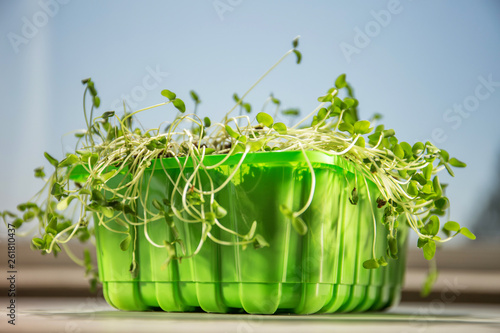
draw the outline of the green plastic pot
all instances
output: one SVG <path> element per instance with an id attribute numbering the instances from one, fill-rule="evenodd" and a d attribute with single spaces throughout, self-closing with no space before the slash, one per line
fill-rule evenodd
<path id="1" fill-rule="evenodd" d="M 372 208 L 376 219 L 376 257 L 386 254 L 387 232 L 380 222 L 384 208 L 377 208 L 378 188 L 372 183 L 366 181 L 343 156 L 331 156 L 318 152 L 306 152 L 315 172 L 316 182 L 312 204 L 302 216 L 308 227 L 308 233 L 301 237 L 280 210 L 280 204 L 284 204 L 296 211 L 304 206 L 309 196 L 311 187 L 311 174 L 302 152 L 290 152 L 264 152 L 248 154 L 232 180 L 216 195 L 216 199 L 229 213 L 220 221 L 223 225 L 245 235 L 254 221 L 258 222 L 257 232 L 265 238 L 271 246 L 258 249 L 219 245 L 207 239 L 201 251 L 192 258 L 170 262 L 165 270 L 161 268 L 167 257 L 166 249 L 152 246 L 145 236 L 145 228 L 150 239 L 158 244 L 173 240 L 165 221 L 158 220 L 136 227 L 136 247 L 131 245 L 127 251 L 122 251 L 119 245 L 125 236 L 110 231 L 103 225 L 96 225 L 96 243 L 100 276 L 106 301 L 116 309 L 136 311 L 156 309 L 176 312 L 200 310 L 219 313 L 244 311 L 251 314 L 296 313 L 300 314 L 375 311 L 385 309 L 399 301 L 405 267 L 407 226 L 404 220 L 399 221 L 398 240 L 398 260 L 389 260 L 389 266 L 365 270 L 362 263 L 371 258 L 374 233 Z M 154 162 L 143 175 L 143 200 L 148 210 L 157 211 L 152 204 L 153 199 L 171 198 L 172 186 L 165 173 L 175 180 L 180 172 L 178 163 L 173 157 Z M 188 252 L 192 253 L 198 245 L 201 235 L 201 223 L 187 223 L 175 221 Z M 241 153 L 228 158 L 221 166 L 208 171 L 216 187 L 225 181 L 241 159 Z M 211 232 L 221 240 L 237 241 L 233 236 L 214 227 Z M 355 181 L 359 194 L 359 200 L 356 206 L 348 201 Z M 206 156 L 204 163 L 210 165 L 220 162 L 225 155 Z M 126 229 L 112 220 L 107 220 L 107 226 L 119 230 Z M 123 182 L 124 175 L 116 175 L 107 185 Z M 138 264 L 134 274 L 129 273 L 133 254 Z M 194 170 L 189 160 L 185 172 L 188 177 Z M 208 180 L 202 171 L 201 178 L 205 188 L 209 188 Z M 138 215 L 144 214 L 144 207 L 138 207 Z"/>

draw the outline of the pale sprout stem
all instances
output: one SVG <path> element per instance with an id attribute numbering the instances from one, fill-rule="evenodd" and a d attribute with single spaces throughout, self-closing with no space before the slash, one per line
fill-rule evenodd
<path id="1" fill-rule="evenodd" d="M 301 145 L 301 150 L 304 157 L 308 165 L 311 175 L 311 188 L 308 200 L 302 209 L 298 211 L 293 213 L 294 218 L 295 217 L 299 216 L 305 212 L 309 207 L 313 200 L 316 183 L 316 178 L 315 174 L 314 169 L 306 153 L 302 147 Z"/>
<path id="2" fill-rule="evenodd" d="M 239 102 L 234 105 L 227 113 L 225 116 L 225 119 L 239 106 L 244 99 L 261 81 L 276 67 L 289 55 L 293 52 L 293 49 L 287 52 L 272 66 L 248 89 L 241 97 Z"/>
<path id="3" fill-rule="evenodd" d="M 376 220 L 373 208 L 373 204 L 371 199 L 369 187 L 367 181 L 365 177 L 363 177 L 363 178 L 365 185 L 369 204 L 373 222 L 373 238 L 372 253 L 373 259 L 376 259 L 376 252 L 375 254 L 376 245 L 377 229 Z"/>
<path id="4" fill-rule="evenodd" d="M 293 129 L 297 128 L 300 125 L 315 114 L 318 110 L 322 108 L 326 103 L 327 102 L 323 102 L 317 106 L 312 112 L 300 121 L 298 123 L 291 127 Z"/>

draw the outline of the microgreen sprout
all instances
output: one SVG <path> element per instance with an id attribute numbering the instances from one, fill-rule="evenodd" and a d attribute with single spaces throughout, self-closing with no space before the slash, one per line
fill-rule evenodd
<path id="1" fill-rule="evenodd" d="M 332 86 L 318 98 L 319 105 L 303 119 L 291 126 L 275 121 L 279 114 L 294 119 L 300 115 L 299 109 L 282 109 L 283 103 L 271 94 L 261 111 L 252 117 L 252 107 L 246 101 L 247 95 L 280 63 L 293 53 L 298 64 L 302 59 L 297 38 L 292 41 L 292 47 L 241 96 L 233 94 L 234 105 L 220 122 L 214 122 L 208 117 L 200 118 L 198 107 L 202 100 L 192 89 L 189 93 L 194 103 L 194 113 L 186 113 L 186 104 L 173 92 L 164 88 L 160 93 L 166 100 L 153 106 L 118 115 L 116 111 L 106 111 L 94 118 L 94 111 L 101 105 L 94 83 L 90 78 L 82 81 L 85 86 L 83 108 L 87 129 L 76 134 L 78 140 L 76 150 L 60 161 L 45 152 L 45 157 L 55 170 L 47 180 L 43 167 L 35 169 L 35 176 L 46 180 L 44 188 L 31 200 L 18 206 L 19 214 L 3 211 L 0 216 L 6 222 L 13 218 L 16 228 L 37 219 L 40 233 L 32 239 L 32 248 L 57 255 L 71 238 L 88 241 L 94 233 L 88 222 L 94 216 L 94 224 L 124 236 L 119 247 L 125 251 L 136 246 L 137 229 L 142 228 L 147 239 L 155 247 L 165 249 L 165 267 L 172 261 L 195 256 L 208 241 L 223 245 L 261 248 L 271 245 L 257 231 L 258 220 L 247 230 L 231 230 L 219 221 L 226 216 L 228 207 L 222 207 L 216 200 L 216 194 L 225 188 L 249 154 L 268 151 L 302 151 L 311 178 L 310 193 L 304 206 L 295 210 L 277 201 L 277 206 L 300 236 L 308 232 L 307 222 L 302 216 L 311 204 L 316 186 L 315 171 L 305 152 L 315 151 L 342 156 L 352 163 L 362 181 L 355 180 L 348 190 L 350 204 L 356 206 L 360 198 L 359 186 L 368 187 L 368 182 L 375 184 L 380 194 L 373 198 L 367 190 L 368 200 L 377 204 L 371 211 L 373 222 L 372 258 L 365 258 L 363 265 L 366 269 L 374 269 L 390 264 L 390 259 L 398 259 L 398 218 L 403 216 L 418 237 L 418 246 L 429 261 L 434 257 L 438 242 L 443 244 L 459 234 L 471 239 L 476 238 L 468 229 L 453 221 L 440 222 L 450 204 L 437 173 L 445 168 L 453 177 L 452 167 L 460 168 L 466 165 L 429 142 L 408 143 L 397 139 L 395 131 L 377 123 L 381 115 L 375 115 L 371 121 L 358 118 L 358 103 L 344 73 L 337 77 Z M 147 130 L 133 126 L 136 114 L 156 107 L 167 107 L 180 112 L 163 132 L 160 127 Z M 173 187 L 166 197 L 152 200 L 152 208 L 146 205 L 149 193 L 141 189 L 150 181 L 153 172 L 163 172 Z M 194 251 L 188 252 L 175 221 L 201 224 L 201 237 Z M 239 155 L 239 161 L 225 181 L 217 185 L 207 171 L 221 166 L 232 155 Z M 148 223 L 163 220 L 174 237 L 159 243 L 153 241 L 148 232 Z M 388 230 L 386 254 L 375 254 L 376 230 L 379 226 Z M 85 251 L 83 261 L 70 254 L 75 261 L 85 267 L 95 286 L 97 274 L 90 261 L 89 253 Z M 165 158 L 175 159 L 180 171 L 179 176 L 170 176 L 163 164 Z M 221 162 L 208 166 L 203 160 L 209 155 L 225 155 Z M 72 174 L 78 167 L 90 176 L 75 180 Z M 230 242 L 216 236 L 221 232 L 234 236 L 235 241 Z M 268 102 L 274 105 L 274 117 L 264 111 Z M 118 185 L 109 183 L 118 174 L 125 174 Z M 377 223 L 375 209 L 383 210 L 383 218 Z M 135 274 L 137 265 L 133 256 L 130 273 Z M 184 172 L 188 161 L 194 166 L 189 173 Z M 116 221 L 120 229 L 111 228 L 109 221 Z M 62 213 L 71 211 L 77 216 L 70 218 Z M 207 176 L 209 187 L 200 179 Z M 230 116 L 238 107 L 239 116 Z M 88 113 L 88 96 L 92 101 Z M 147 169 L 152 174 L 146 177 Z"/>

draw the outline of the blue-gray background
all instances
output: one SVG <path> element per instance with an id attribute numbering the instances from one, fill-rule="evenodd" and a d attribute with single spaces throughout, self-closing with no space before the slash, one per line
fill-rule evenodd
<path id="1" fill-rule="evenodd" d="M 0 209 L 15 209 L 17 203 L 28 200 L 43 184 L 33 178 L 33 169 L 43 164 L 49 169 L 42 152 L 47 151 L 59 158 L 72 142 L 70 138 L 61 145 L 61 137 L 69 131 L 85 127 L 81 108 L 83 87 L 79 80 L 91 76 L 95 82 L 102 101 L 100 112 L 116 108 L 124 97 L 134 109 L 164 101 L 159 91 L 168 87 L 188 102 L 188 90 L 195 89 L 201 97 L 200 113 L 218 119 L 232 106 L 232 92 L 242 93 L 289 48 L 292 38 L 301 34 L 302 64 L 298 66 L 289 58 L 249 96 L 248 100 L 257 110 L 271 91 L 288 107 L 299 107 L 305 115 L 317 105 L 316 98 L 331 86 L 338 74 L 345 73 L 355 88 L 360 104 L 362 117 L 368 118 L 375 112 L 383 113 L 386 126 L 394 128 L 401 140 L 410 142 L 430 140 L 468 164 L 466 169 L 457 170 L 455 180 L 442 174 L 442 181 L 451 183 L 448 192 L 452 203 L 451 218 L 469 226 L 473 224 L 493 191 L 498 187 L 500 140 L 500 1 L 269 1 L 229 0 L 168 1 L 78 1 L 74 0 L 0 1 L 0 153 Z M 174 110 L 163 107 L 139 118 L 147 128 L 173 118 Z M 484 80 L 494 82 L 484 86 Z"/>

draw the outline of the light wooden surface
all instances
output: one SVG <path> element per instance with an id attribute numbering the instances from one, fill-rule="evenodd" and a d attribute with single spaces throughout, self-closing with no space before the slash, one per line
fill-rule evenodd
<path id="1" fill-rule="evenodd" d="M 496 305 L 483 306 L 446 303 L 439 300 L 431 304 L 409 304 L 401 305 L 387 312 L 358 314 L 310 315 L 306 316 L 284 315 L 261 315 L 186 313 L 144 312 L 123 312 L 112 309 L 102 299 L 88 298 L 27 298 L 19 300 L 17 324 L 13 326 L 7 324 L 5 315 L 1 315 L 0 332 L 94 332 L 238 332 L 271 332 L 276 333 L 311 332 L 396 332 L 400 333 L 467 332 L 500 332 L 500 306 Z M 3 308 L 6 300 L 0 299 Z"/>

